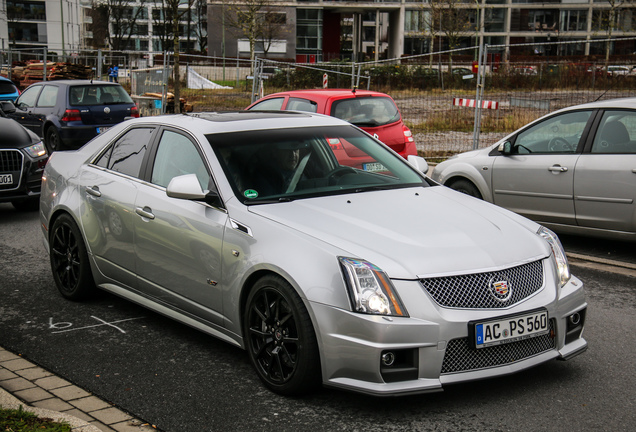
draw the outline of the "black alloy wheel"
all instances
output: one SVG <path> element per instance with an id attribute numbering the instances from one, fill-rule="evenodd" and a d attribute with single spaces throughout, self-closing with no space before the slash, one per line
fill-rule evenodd
<path id="1" fill-rule="evenodd" d="M 320 362 L 316 339 L 310 318 L 301 299 L 291 286 L 283 278 L 272 275 L 264 277 L 257 282 L 250 293 L 244 318 L 246 345 L 251 360 L 259 376 L 268 388 L 278 393 L 288 395 L 298 395 L 312 390 L 320 381 Z"/>
<path id="2" fill-rule="evenodd" d="M 66 299 L 77 300 L 87 297 L 92 291 L 94 284 L 87 253 L 79 228 L 69 215 L 64 214 L 54 221 L 49 242 L 50 252 L 50 260 L 53 276 L 59 291 Z"/>

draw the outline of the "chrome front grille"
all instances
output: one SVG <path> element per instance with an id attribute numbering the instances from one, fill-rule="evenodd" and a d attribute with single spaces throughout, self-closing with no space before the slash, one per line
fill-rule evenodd
<path id="1" fill-rule="evenodd" d="M 421 279 L 420 283 L 437 304 L 443 307 L 467 309 L 492 309 L 507 308 L 527 298 L 541 290 L 544 282 L 542 260 L 507 269 L 497 271 L 464 275 Z M 498 295 L 493 289 L 493 283 L 506 281 L 510 292 L 509 297 Z"/>
<path id="2" fill-rule="evenodd" d="M 13 184 L 4 184 L 0 185 L 0 190 L 10 190 L 18 188 L 21 179 L 23 164 L 23 159 L 24 157 L 20 151 L 16 150 L 0 150 L 0 174 L 12 174 L 13 178 Z"/>
<path id="3" fill-rule="evenodd" d="M 468 338 L 454 339 L 449 342 L 444 357 L 441 373 L 446 374 L 471 371 L 511 364 L 534 356 L 555 349 L 555 338 L 550 336 L 553 334 L 554 323 L 552 319 L 549 323 L 550 332 L 543 335 L 515 342 L 480 349 L 470 348 Z"/>

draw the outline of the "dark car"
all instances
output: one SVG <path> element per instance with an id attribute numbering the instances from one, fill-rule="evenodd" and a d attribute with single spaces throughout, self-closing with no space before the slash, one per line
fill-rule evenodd
<path id="1" fill-rule="evenodd" d="M 99 134 L 128 117 L 139 117 L 139 110 L 128 94 L 120 84 L 107 82 L 82 80 L 60 80 L 31 84 L 16 101 L 16 111 L 9 116 L 44 139 L 49 151 L 78 148 Z"/>
<path id="2" fill-rule="evenodd" d="M 15 109 L 11 101 L 0 102 L 0 202 L 11 202 L 17 210 L 36 210 L 39 205 L 39 200 L 42 174 L 48 159 L 48 154 L 40 138 L 34 133 L 28 130 L 15 121 L 3 116 Z"/>

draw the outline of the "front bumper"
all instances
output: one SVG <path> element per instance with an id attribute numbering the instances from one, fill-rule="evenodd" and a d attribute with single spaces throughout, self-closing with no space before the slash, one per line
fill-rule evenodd
<path id="1" fill-rule="evenodd" d="M 317 333 L 321 350 L 321 360 L 324 385 L 380 396 L 413 394 L 440 391 L 443 385 L 511 374 L 557 358 L 566 359 L 586 350 L 587 342 L 582 337 L 586 305 L 582 283 L 575 277 L 560 290 L 545 288 L 537 295 L 507 310 L 464 310 L 440 308 L 429 299 L 417 281 L 393 281 L 410 314 L 410 318 L 386 317 L 359 314 L 321 304 L 311 304 L 317 324 Z M 538 307 L 547 308 L 552 331 L 548 335 L 477 350 L 468 346 L 468 322 L 532 310 Z M 568 318 L 577 312 L 582 312 L 583 320 L 577 328 L 568 327 Z M 390 368 L 383 363 L 382 355 L 391 352 L 397 360 Z"/>
<path id="2" fill-rule="evenodd" d="M 11 173 L 15 179 L 18 179 L 18 183 L 11 185 L 4 185 L 0 186 L 0 202 L 9 202 L 36 199 L 39 197 L 41 190 L 41 181 L 44 168 L 44 164 L 37 160 L 33 160 L 24 155 L 22 158 L 23 161 L 19 171 L 10 170 L 6 170 L 7 173 Z M 0 174 L 6 171 L 0 168 Z M 7 150 L 5 151 L 17 152 L 17 150 Z"/>

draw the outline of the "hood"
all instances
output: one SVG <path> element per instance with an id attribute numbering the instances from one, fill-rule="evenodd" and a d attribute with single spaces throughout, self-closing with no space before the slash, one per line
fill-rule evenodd
<path id="1" fill-rule="evenodd" d="M 40 138 L 34 133 L 25 128 L 17 122 L 12 119 L 6 118 L 0 118 L 0 148 L 11 148 L 18 149 L 27 147 L 40 141 Z"/>
<path id="2" fill-rule="evenodd" d="M 367 260 L 383 269 L 393 279 L 412 279 L 434 275 L 472 273 L 519 264 L 549 256 L 548 246 L 536 233 L 539 226 L 535 223 L 498 207 L 443 187 L 429 187 L 360 193 L 300 200 L 287 203 L 251 206 L 250 211 L 328 243 L 342 250 L 344 255 Z"/>

